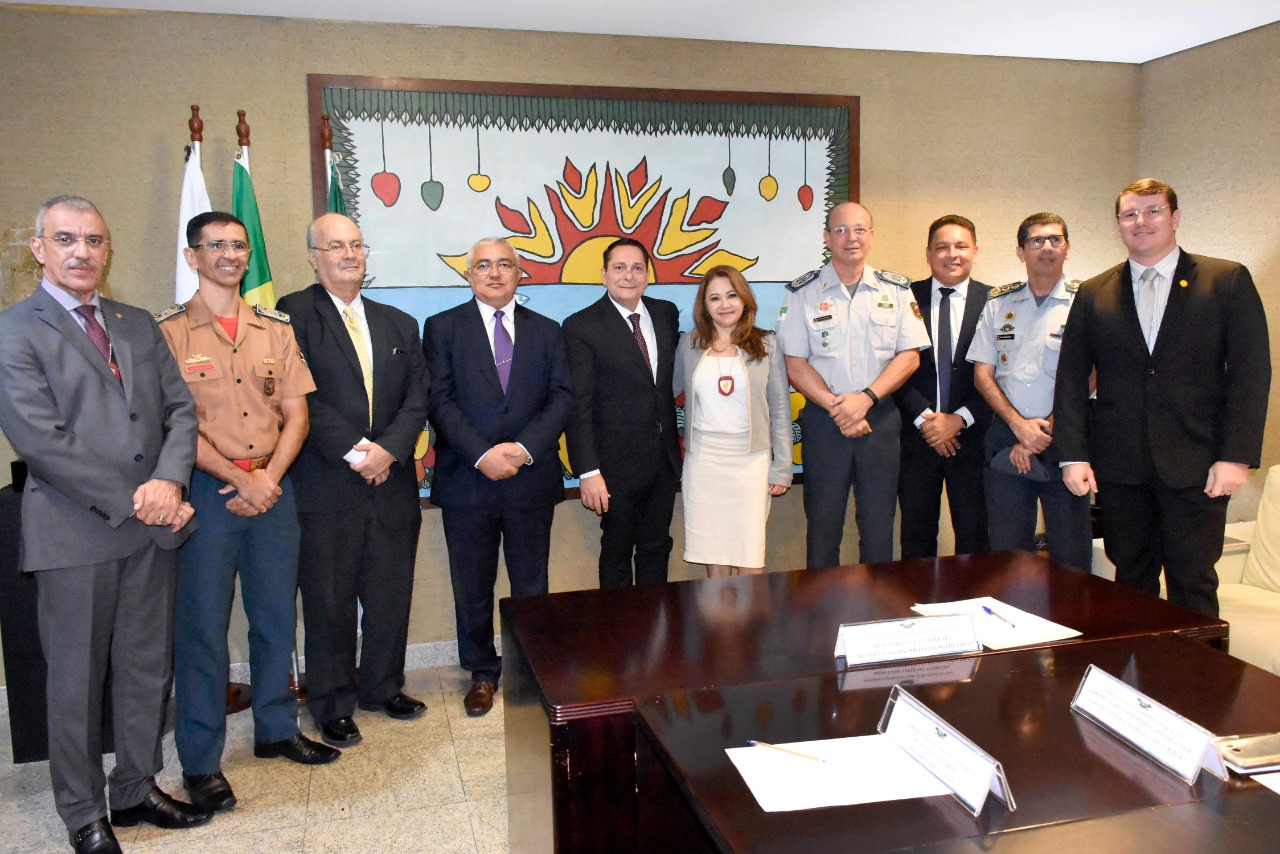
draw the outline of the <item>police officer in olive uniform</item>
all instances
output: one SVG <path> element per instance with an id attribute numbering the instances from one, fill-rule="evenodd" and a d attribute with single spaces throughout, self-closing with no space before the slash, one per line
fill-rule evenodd
<path id="1" fill-rule="evenodd" d="M 1057 446 L 1052 442 L 1054 385 L 1066 321 L 1080 282 L 1066 279 L 1062 271 L 1070 250 L 1065 220 L 1053 213 L 1038 213 L 1029 217 L 1019 226 L 1017 255 L 1026 265 L 1028 280 L 992 289 L 968 352 L 968 359 L 975 364 L 975 383 L 995 414 L 986 436 L 987 469 L 984 479 L 991 549 L 995 551 L 1034 550 L 1038 499 L 1043 509 L 1050 555 L 1057 562 L 1088 572 L 1091 564 L 1091 531 L 1089 497 L 1072 495 L 1063 483 Z"/>
<path id="2" fill-rule="evenodd" d="M 238 293 L 249 255 L 244 225 L 229 213 L 211 212 L 196 216 L 188 223 L 186 258 L 199 275 L 198 293 L 187 303 L 156 315 L 196 403 L 199 426 L 196 466 L 191 485 L 191 501 L 201 521 L 200 536 L 191 538 L 179 554 L 175 630 L 176 742 L 187 788 L 193 802 L 217 811 L 233 808 L 237 800 L 221 771 L 228 672 L 227 630 L 237 569 L 249 625 L 256 757 L 282 756 L 307 765 L 333 761 L 340 752 L 301 736 L 297 722 L 297 704 L 288 687 L 294 641 L 296 578 L 300 535 L 292 487 L 286 474 L 309 430 L 305 396 L 316 389 L 285 314 L 245 303 Z"/>
<path id="3" fill-rule="evenodd" d="M 860 539 L 859 562 L 892 561 L 899 467 L 900 415 L 891 396 L 919 366 L 919 350 L 931 345 L 907 277 L 867 267 L 865 261 L 874 236 L 871 214 L 857 203 L 842 203 L 829 211 L 823 237 L 832 257 L 830 263 L 789 283 L 775 329 L 786 359 L 789 381 L 808 401 L 800 413 L 804 463 L 804 503 L 807 521 L 807 566 L 838 566 L 850 486 L 854 489 L 856 520 Z"/>

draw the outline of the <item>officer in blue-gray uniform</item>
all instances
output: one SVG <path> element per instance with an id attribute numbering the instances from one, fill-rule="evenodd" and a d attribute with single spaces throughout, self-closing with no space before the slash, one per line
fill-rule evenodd
<path id="1" fill-rule="evenodd" d="M 1072 495 L 1063 483 L 1057 446 L 1052 443 L 1054 387 L 1066 320 L 1080 282 L 1066 280 L 1062 269 L 1070 251 L 1066 222 L 1054 213 L 1037 213 L 1024 220 L 1017 233 L 1017 255 L 1027 268 L 1027 280 L 992 289 L 966 358 L 975 364 L 975 383 L 995 414 L 986 436 L 988 466 L 984 480 L 992 551 L 1034 550 L 1038 499 L 1043 509 L 1050 555 L 1055 561 L 1088 572 L 1091 564 L 1091 533 L 1089 497 Z"/>
<path id="2" fill-rule="evenodd" d="M 775 330 L 786 359 L 789 381 L 808 401 L 800 413 L 803 443 L 805 512 L 807 520 L 807 566 L 814 567 L 838 566 L 850 486 L 854 492 L 860 563 L 881 562 L 893 559 L 893 535 L 899 468 L 900 416 L 891 396 L 919 366 L 919 351 L 931 343 L 906 277 L 865 265 L 874 234 L 871 214 L 857 203 L 842 203 L 828 213 L 823 239 L 831 254 L 830 263 L 789 283 Z"/>

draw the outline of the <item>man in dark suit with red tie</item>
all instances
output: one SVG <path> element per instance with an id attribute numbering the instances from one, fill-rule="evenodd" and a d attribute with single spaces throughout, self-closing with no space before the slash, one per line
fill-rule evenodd
<path id="1" fill-rule="evenodd" d="M 1157 596 L 1162 567 L 1170 601 L 1216 616 L 1218 609 L 1215 563 L 1221 556 L 1228 498 L 1246 484 L 1249 469 L 1259 467 L 1271 375 L 1268 333 L 1263 307 L 1249 271 L 1239 263 L 1182 252 L 1175 237 L 1181 215 L 1173 187 L 1153 179 L 1141 179 L 1122 190 L 1114 205 L 1118 232 L 1129 253 L 1129 259 L 1082 284 L 1068 317 L 1056 379 L 1054 441 L 1060 445 L 1064 483 L 1076 495 L 1098 492 L 1106 553 L 1116 566 L 1116 581 Z M 1089 411 L 1089 376 L 1096 369 L 1097 400 Z"/>
<path id="2" fill-rule="evenodd" d="M 502 667 L 494 645 L 493 612 L 498 553 L 501 544 L 513 596 L 547 594 L 550 533 L 555 506 L 563 499 L 564 487 L 558 452 L 559 438 L 573 409 L 571 381 L 560 327 L 553 321 L 518 304 L 515 296 L 521 275 L 517 253 L 507 240 L 492 238 L 479 241 L 468 253 L 467 276 L 475 298 L 427 319 L 422 337 L 430 377 L 429 416 L 436 435 L 436 461 L 431 497 L 441 508 L 455 602 L 460 665 L 471 672 L 473 683 L 463 700 L 466 713 L 475 717 L 491 710 Z"/>
<path id="3" fill-rule="evenodd" d="M 934 346 L 921 351 L 920 366 L 894 396 L 902 416 L 899 488 L 901 558 L 936 557 L 941 494 L 945 482 L 957 554 L 976 554 L 988 551 L 987 519 L 983 486 L 985 429 L 990 419 L 990 409 L 974 384 L 974 368 L 965 358 L 991 288 L 969 277 L 978 250 L 975 226 L 965 217 L 951 214 L 932 222 L 925 252 L 933 277 L 910 285 Z"/>
<path id="4" fill-rule="evenodd" d="M 338 747 L 352 747 L 363 739 L 353 717 L 356 706 L 403 721 L 420 716 L 426 705 L 402 692 L 409 617 L 421 513 L 413 450 L 426 421 L 427 378 L 416 321 L 404 312 L 366 298 L 361 292 L 365 276 L 367 248 L 357 225 L 344 215 L 328 214 L 314 221 L 308 231 L 308 258 L 317 275 L 318 284 L 280 299 L 279 307 L 290 314 L 298 345 L 308 362 L 317 390 L 307 397 L 311 430 L 290 472 L 296 487 L 301 536 L 298 583 L 303 598 L 308 708 L 325 742 Z M 362 606 L 359 678 L 356 667 L 357 602 Z"/>
<path id="5" fill-rule="evenodd" d="M 673 303 L 644 296 L 652 266 L 646 247 L 632 238 L 620 238 L 605 249 L 602 276 L 607 295 L 564 321 L 564 331 L 575 390 L 575 411 L 566 433 L 571 466 L 579 476 L 582 505 L 601 515 L 600 587 L 624 587 L 634 583 L 641 584 L 666 581 L 672 541 L 669 531 L 681 466 L 672 388 L 675 349 L 678 341 L 678 310 Z"/>

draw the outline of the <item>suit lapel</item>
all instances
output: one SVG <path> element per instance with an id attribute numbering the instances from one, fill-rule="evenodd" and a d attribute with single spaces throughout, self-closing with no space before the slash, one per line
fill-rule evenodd
<path id="1" fill-rule="evenodd" d="M 644 354 L 641 352 L 629 319 L 621 315 L 610 298 L 606 295 L 599 304 L 602 326 L 608 336 L 614 339 L 614 346 L 618 347 L 624 354 L 625 363 L 640 376 L 648 376 L 651 383 L 654 379 L 645 364 Z M 658 328 L 655 322 L 655 334 Z"/>
<path id="2" fill-rule="evenodd" d="M 1170 290 L 1151 357 L 1156 358 L 1169 346 L 1175 345 L 1166 343 L 1177 331 L 1187 327 L 1184 320 L 1190 294 L 1196 286 L 1197 270 L 1195 262 L 1189 254 L 1180 250 L 1179 259 L 1173 272 Z M 1187 282 L 1187 287 L 1181 286 L 1180 282 Z"/>
<path id="3" fill-rule="evenodd" d="M 975 332 L 978 319 L 984 310 L 988 289 L 984 284 L 970 279 L 966 297 L 966 303 L 956 345 L 954 351 L 956 364 L 962 362 L 967 355 L 967 351 Z"/>
<path id="4" fill-rule="evenodd" d="M 132 401 L 134 373 L 133 367 L 134 353 L 130 335 L 124 333 L 124 322 L 122 316 L 116 312 L 114 305 L 108 300 L 102 299 L 100 303 L 104 322 L 111 343 L 112 351 L 115 357 L 117 366 L 121 373 L 120 382 L 127 401 Z"/>
<path id="5" fill-rule="evenodd" d="M 331 296 L 321 285 L 315 283 L 312 287 L 313 306 L 323 325 L 329 329 L 330 334 L 337 343 L 338 348 L 344 355 L 360 385 L 363 385 L 363 374 L 355 348 L 344 321 Z M 307 358 L 315 358 L 316 354 L 307 354 Z M 369 316 L 366 303 L 366 321 Z"/>
<path id="6" fill-rule="evenodd" d="M 379 412 L 378 400 L 385 392 L 385 383 L 380 382 L 380 377 L 388 377 L 388 360 L 390 356 L 391 326 L 382 310 L 382 306 L 362 297 L 366 322 L 368 326 L 372 353 L 372 366 L 374 381 L 374 395 L 373 408 L 375 415 Z"/>
<path id="7" fill-rule="evenodd" d="M 1119 272 L 1117 301 L 1125 320 L 1125 325 L 1141 344 L 1142 349 L 1146 352 L 1146 344 L 1138 314 L 1135 300 L 1130 263 L 1126 260 L 1122 264 Z"/>
<path id="8" fill-rule="evenodd" d="M 473 298 L 466 304 L 462 313 L 459 334 L 467 336 L 478 350 L 477 360 L 480 364 L 480 370 L 492 392 L 500 398 L 504 395 L 498 375 L 492 347 L 489 341 L 487 329 L 477 301 Z M 513 374 L 515 369 L 517 350 L 513 348 Z M 517 329 L 516 343 L 520 338 Z M 454 366 L 457 371 L 460 366 Z"/>
<path id="9" fill-rule="evenodd" d="M 923 322 L 931 341 L 933 340 L 932 317 L 932 311 L 931 307 L 933 294 L 932 279 L 912 283 L 912 290 L 921 313 Z"/>
<path id="10" fill-rule="evenodd" d="M 44 290 L 43 285 L 38 285 L 32 296 L 34 308 L 38 317 L 56 330 L 83 356 L 93 369 L 109 379 L 116 388 L 122 388 L 108 364 L 96 347 L 66 309 Z"/>

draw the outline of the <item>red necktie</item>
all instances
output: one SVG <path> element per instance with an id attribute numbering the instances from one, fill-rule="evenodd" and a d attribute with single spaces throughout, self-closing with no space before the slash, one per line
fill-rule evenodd
<path id="1" fill-rule="evenodd" d="M 640 314 L 634 313 L 629 316 L 633 329 L 635 339 L 643 355 L 646 366 L 652 376 L 653 370 L 645 338 L 640 325 Z"/>
<path id="2" fill-rule="evenodd" d="M 107 333 L 95 316 L 94 306 L 90 305 L 76 306 L 75 310 L 85 320 L 85 332 L 100 353 L 107 362 L 118 381 L 122 381 L 120 373 L 113 356 Z"/>

